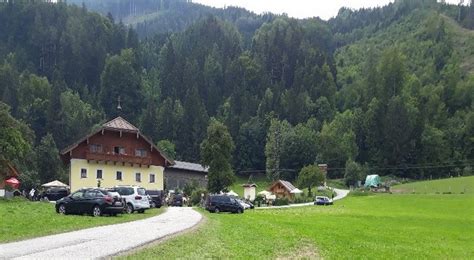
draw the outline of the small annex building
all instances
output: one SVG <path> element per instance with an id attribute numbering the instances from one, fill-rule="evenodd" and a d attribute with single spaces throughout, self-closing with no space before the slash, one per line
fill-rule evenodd
<path id="1" fill-rule="evenodd" d="M 282 180 L 278 180 L 273 183 L 268 190 L 269 191 L 274 194 L 278 198 L 293 198 L 295 193 L 294 191 L 298 190 L 291 182 Z"/>
<path id="2" fill-rule="evenodd" d="M 257 185 L 254 183 L 247 183 L 242 185 L 243 189 L 244 187 L 244 199 L 251 200 L 249 201 L 254 201 L 256 196 L 256 189 Z"/>
<path id="3" fill-rule="evenodd" d="M 170 159 L 155 146 L 152 141 L 147 138 L 141 133 L 139 129 L 121 117 L 118 117 L 106 123 L 90 134 L 78 140 L 73 144 L 61 151 L 61 156 L 63 160 L 69 167 L 69 185 L 72 192 L 82 187 L 96 187 L 100 181 L 101 187 L 112 187 L 118 185 L 138 185 L 147 189 L 158 190 L 163 190 L 164 186 L 164 171 L 165 167 L 173 165 L 174 161 Z"/>
<path id="4" fill-rule="evenodd" d="M 207 188 L 208 180 L 207 176 L 208 172 L 208 167 L 205 167 L 200 164 L 181 161 L 174 161 L 174 164 L 169 166 L 165 168 L 165 185 L 167 190 L 174 190 L 178 189 L 182 190 L 185 186 L 187 184 L 197 183 L 199 187 Z"/>
<path id="5" fill-rule="evenodd" d="M 13 189 L 18 188 L 19 184 L 18 178 L 19 174 L 18 170 L 14 167 L 12 163 L 4 161 L 0 161 L 1 167 L 5 170 L 0 170 L 0 197 L 9 197 L 13 196 L 13 192 L 8 192 L 6 186 L 10 186 Z"/>

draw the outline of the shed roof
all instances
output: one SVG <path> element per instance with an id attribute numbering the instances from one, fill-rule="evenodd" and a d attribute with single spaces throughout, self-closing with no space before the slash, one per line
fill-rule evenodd
<path id="1" fill-rule="evenodd" d="M 200 164 L 187 162 L 181 161 L 174 161 L 175 164 L 169 167 L 170 168 L 185 170 L 199 172 L 207 173 L 208 171 L 208 167 L 205 167 Z"/>
<path id="2" fill-rule="evenodd" d="M 287 181 L 281 180 L 277 180 L 279 181 L 274 182 L 270 188 L 271 190 L 276 184 L 280 183 L 288 192 L 290 192 L 296 189 L 296 187 L 291 183 Z"/>

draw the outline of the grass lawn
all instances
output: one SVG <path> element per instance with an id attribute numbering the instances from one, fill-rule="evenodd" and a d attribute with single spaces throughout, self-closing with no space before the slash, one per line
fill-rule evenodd
<path id="1" fill-rule="evenodd" d="M 70 215 L 63 216 L 56 213 L 54 204 L 42 202 L 33 202 L 17 199 L 8 200 L 0 199 L 0 242 L 6 242 L 47 235 L 55 234 L 97 226 L 113 224 L 147 218 L 162 213 L 164 208 L 147 210 L 144 214 L 124 214 L 113 217 L 104 216 L 95 218 L 90 216 Z"/>
<path id="2" fill-rule="evenodd" d="M 469 194 L 474 194 L 474 176 L 470 176 L 468 177 L 460 177 L 444 179 L 427 181 L 416 182 L 403 184 L 394 186 L 390 189 L 394 192 L 405 193 L 417 193 L 424 194 L 445 193 L 450 192 L 456 194 L 464 193 Z"/>
<path id="3" fill-rule="evenodd" d="M 154 258 L 169 259 L 181 258 L 190 259 L 216 258 L 263 259 L 282 257 L 297 258 L 312 258 L 320 256 L 329 259 L 351 258 L 376 259 L 394 258 L 417 259 L 474 259 L 474 195 L 448 195 L 402 194 L 378 194 L 369 196 L 350 196 L 332 206 L 315 206 L 287 209 L 263 210 L 249 210 L 242 214 L 212 214 L 202 211 L 207 219 L 206 223 L 197 230 L 150 247 L 125 257 L 132 259 L 150 259 Z"/>

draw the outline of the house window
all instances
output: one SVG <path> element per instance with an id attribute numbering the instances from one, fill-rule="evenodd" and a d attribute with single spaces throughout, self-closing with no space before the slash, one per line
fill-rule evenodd
<path id="1" fill-rule="evenodd" d="M 98 179 L 102 179 L 103 178 L 102 171 L 101 169 L 98 169 L 96 173 L 96 178 Z"/>
<path id="2" fill-rule="evenodd" d="M 151 183 L 155 183 L 155 174 L 150 174 L 149 178 L 149 182 Z"/>
<path id="3" fill-rule="evenodd" d="M 90 147 L 90 152 L 93 153 L 102 153 L 103 149 L 102 151 L 102 145 L 98 144 L 91 144 Z"/>
<path id="4" fill-rule="evenodd" d="M 141 182 L 141 173 L 136 173 L 135 178 L 136 176 L 136 182 Z"/>
<path id="5" fill-rule="evenodd" d="M 121 171 L 117 171 L 116 174 L 116 180 L 122 180 L 122 172 Z"/>
<path id="6" fill-rule="evenodd" d="M 115 146 L 114 149 L 114 154 L 123 154 L 121 155 L 125 154 L 125 148 L 123 147 Z"/>
<path id="7" fill-rule="evenodd" d="M 144 149 L 143 149 L 139 148 L 141 149 L 136 149 L 135 152 L 135 156 L 140 157 L 146 157 L 147 155 L 147 151 Z"/>
<path id="8" fill-rule="evenodd" d="M 81 171 L 81 178 L 87 178 L 87 169 L 82 168 Z"/>

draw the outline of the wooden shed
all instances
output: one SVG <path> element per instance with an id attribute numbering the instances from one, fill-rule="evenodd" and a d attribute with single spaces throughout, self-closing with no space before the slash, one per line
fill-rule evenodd
<path id="1" fill-rule="evenodd" d="M 269 191 L 273 193 L 278 198 L 287 198 L 291 199 L 294 197 L 294 193 L 290 193 L 297 188 L 291 183 L 287 181 L 282 180 L 278 180 L 273 183 L 268 190 Z"/>

